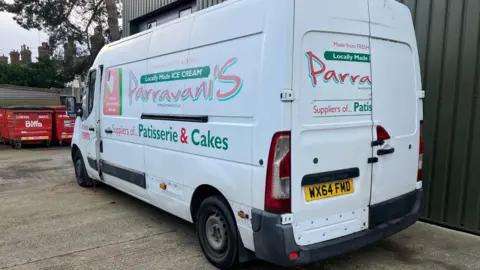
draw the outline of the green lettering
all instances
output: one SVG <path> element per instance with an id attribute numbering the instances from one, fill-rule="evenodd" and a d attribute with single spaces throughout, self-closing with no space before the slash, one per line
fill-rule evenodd
<path id="1" fill-rule="evenodd" d="M 208 147 L 211 148 L 215 148 L 214 142 L 215 136 L 211 136 L 210 130 L 209 132 L 208 130 Z"/>
<path id="2" fill-rule="evenodd" d="M 152 137 L 152 131 L 151 127 L 148 127 L 147 130 L 147 137 L 150 138 Z"/>
<path id="3" fill-rule="evenodd" d="M 157 130 L 152 130 L 152 137 L 153 139 L 157 139 L 157 135 L 156 131 L 159 131 Z"/>
<path id="4" fill-rule="evenodd" d="M 160 138 L 160 130 L 156 130 L 157 139 L 159 140 Z"/>
<path id="5" fill-rule="evenodd" d="M 142 131 L 143 133 L 144 128 L 142 124 L 139 124 L 139 135 L 141 138 L 142 135 Z"/>
<path id="6" fill-rule="evenodd" d="M 206 136 L 205 135 L 201 135 L 201 146 L 206 147 L 208 147 L 208 143 L 207 142 L 208 140 Z"/>
<path id="7" fill-rule="evenodd" d="M 166 140 L 165 136 L 166 138 L 165 130 L 162 130 L 160 134 L 161 137 L 160 137 L 162 141 L 165 141 Z"/>
<path id="8" fill-rule="evenodd" d="M 177 143 L 178 141 L 178 133 L 177 132 L 173 132 L 173 141 Z"/>
<path id="9" fill-rule="evenodd" d="M 223 138 L 223 150 L 228 150 L 229 146 L 228 145 L 228 138 Z"/>
<path id="10" fill-rule="evenodd" d="M 171 138 L 170 134 L 172 133 L 170 131 L 166 131 L 166 141 L 171 141 L 170 136 Z"/>
<path id="11" fill-rule="evenodd" d="M 361 105 L 357 102 L 354 102 L 354 109 L 355 113 L 357 110 L 360 106 Z"/>
<path id="12" fill-rule="evenodd" d="M 222 139 L 219 137 L 215 137 L 215 148 L 217 149 L 221 149 L 222 147 Z"/>
<path id="13" fill-rule="evenodd" d="M 197 141 L 195 139 L 195 134 L 199 134 L 201 132 L 197 129 L 196 129 L 192 131 L 191 140 L 192 138 L 192 143 L 196 146 L 197 146 L 201 143 Z"/>

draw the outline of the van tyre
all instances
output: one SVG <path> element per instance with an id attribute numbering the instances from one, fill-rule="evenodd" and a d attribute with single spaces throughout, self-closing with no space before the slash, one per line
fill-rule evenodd
<path id="1" fill-rule="evenodd" d="M 238 232 L 234 218 L 227 201 L 220 196 L 211 196 L 204 200 L 201 204 L 196 216 L 196 229 L 201 248 L 207 258 L 212 264 L 221 269 L 229 269 L 237 262 L 238 252 Z"/>
<path id="2" fill-rule="evenodd" d="M 76 151 L 74 155 L 74 165 L 76 180 L 78 185 L 82 187 L 89 187 L 93 186 L 93 180 L 88 176 L 84 162 L 81 154 L 80 151 Z"/>

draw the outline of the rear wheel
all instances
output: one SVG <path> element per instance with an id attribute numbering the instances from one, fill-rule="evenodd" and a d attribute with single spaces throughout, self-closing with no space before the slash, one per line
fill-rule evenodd
<path id="1" fill-rule="evenodd" d="M 203 201 L 197 213 L 196 225 L 197 235 L 202 249 L 206 257 L 212 264 L 221 269 L 229 269 L 236 263 L 238 255 L 238 235 L 235 221 L 227 202 L 220 196 L 212 196 Z"/>
<path id="2" fill-rule="evenodd" d="M 76 180 L 79 186 L 84 187 L 89 187 L 93 186 L 93 181 L 88 175 L 86 171 L 86 168 L 81 154 L 80 151 L 76 151 L 74 155 L 74 164 Z"/>

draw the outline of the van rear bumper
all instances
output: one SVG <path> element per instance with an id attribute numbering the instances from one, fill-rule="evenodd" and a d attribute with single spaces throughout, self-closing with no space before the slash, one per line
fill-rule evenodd
<path id="1" fill-rule="evenodd" d="M 305 246 L 298 246 L 295 241 L 291 224 L 287 225 L 282 225 L 280 215 L 268 213 L 257 209 L 252 209 L 252 226 L 254 233 L 255 254 L 257 258 L 282 266 L 291 266 L 301 264 L 306 264 L 349 252 L 371 244 L 388 237 L 407 228 L 416 222 L 419 217 L 419 213 L 423 195 L 423 190 L 419 189 L 412 192 L 379 204 L 370 206 L 369 229 L 356 233 L 324 242 Z M 288 256 L 291 252 L 299 252 L 299 257 L 295 260 L 290 260 Z"/>

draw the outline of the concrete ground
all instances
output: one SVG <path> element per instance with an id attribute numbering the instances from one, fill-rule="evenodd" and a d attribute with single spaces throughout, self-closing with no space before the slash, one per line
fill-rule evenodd
<path id="1" fill-rule="evenodd" d="M 205 259 L 197 242 L 193 226 L 177 218 L 105 185 L 90 189 L 81 189 L 75 182 L 68 148 L 10 150 L 0 147 L 0 269 L 196 269 L 214 269 Z M 421 223 L 417 223 L 409 229 L 375 245 L 344 256 L 295 269 L 480 269 L 480 238 L 474 236 Z M 238 267 L 238 269 L 280 269 L 275 266 L 264 262 L 256 261 Z"/>

